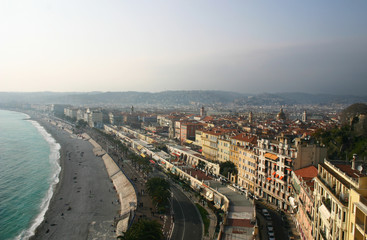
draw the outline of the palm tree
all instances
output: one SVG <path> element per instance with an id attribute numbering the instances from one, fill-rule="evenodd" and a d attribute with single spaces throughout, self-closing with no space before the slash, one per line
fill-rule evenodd
<path id="1" fill-rule="evenodd" d="M 168 203 L 168 202 L 170 195 L 169 189 L 170 185 L 169 182 L 162 178 L 159 178 L 155 177 L 157 178 L 152 178 L 147 181 L 146 185 L 147 191 L 151 197 L 153 202 L 156 206 L 158 210 L 159 211 L 160 211 L 164 210 Z"/>
<path id="2" fill-rule="evenodd" d="M 161 225 L 156 221 L 154 220 L 142 219 L 134 223 L 123 236 L 119 236 L 120 239 L 127 240 L 160 240 L 164 238 L 163 233 L 161 229 Z"/>

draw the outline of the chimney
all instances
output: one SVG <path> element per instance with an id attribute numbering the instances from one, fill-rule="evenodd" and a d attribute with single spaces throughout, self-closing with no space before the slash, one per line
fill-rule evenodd
<path id="1" fill-rule="evenodd" d="M 351 169 L 352 168 L 354 171 L 355 169 L 355 163 L 357 156 L 357 154 L 353 154 L 352 165 Z"/>

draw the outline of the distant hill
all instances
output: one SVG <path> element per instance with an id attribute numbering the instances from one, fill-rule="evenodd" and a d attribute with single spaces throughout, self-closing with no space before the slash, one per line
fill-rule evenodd
<path id="1" fill-rule="evenodd" d="M 0 92 L 0 103 L 20 103 L 43 104 L 60 104 L 83 105 L 116 105 L 114 106 L 145 105 L 181 106 L 194 104 L 213 105 L 224 105 L 231 104 L 232 106 L 255 105 L 255 106 L 266 105 L 323 104 L 352 104 L 358 102 L 367 102 L 367 96 L 362 97 L 358 96 L 333 95 L 319 94 L 295 93 L 273 93 L 251 94 L 246 94 L 222 91 L 198 91 L 165 91 L 156 93 L 144 92 L 89 92 L 85 93 L 75 92 L 66 93 L 58 92 L 35 92 L 31 93 L 9 92 Z"/>

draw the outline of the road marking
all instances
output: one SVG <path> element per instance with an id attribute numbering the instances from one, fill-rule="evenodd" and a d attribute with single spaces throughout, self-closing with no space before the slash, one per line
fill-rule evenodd
<path id="1" fill-rule="evenodd" d="M 173 195 L 177 202 L 179 206 L 183 216 L 183 221 L 184 219 L 183 224 L 183 232 L 181 240 L 182 239 L 183 240 L 184 239 L 185 229 L 185 223 L 186 219 L 185 221 L 185 216 L 181 205 L 175 195 L 176 194 Z"/>

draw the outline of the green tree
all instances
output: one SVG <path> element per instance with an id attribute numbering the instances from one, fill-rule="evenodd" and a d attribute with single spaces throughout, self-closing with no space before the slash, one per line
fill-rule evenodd
<path id="1" fill-rule="evenodd" d="M 358 155 L 360 159 L 362 159 L 367 156 L 367 138 L 363 136 L 356 136 L 354 132 L 351 130 L 350 126 L 344 125 L 338 129 L 337 127 L 328 130 L 324 130 L 320 129 L 313 134 L 315 138 L 320 144 L 324 144 L 327 148 L 327 155 L 328 159 L 335 160 L 341 160 L 346 158 L 350 160 L 355 152 Z"/>
<path id="2" fill-rule="evenodd" d="M 76 127 L 79 128 L 83 128 L 87 126 L 88 125 L 87 122 L 81 119 L 76 122 Z"/>
<path id="3" fill-rule="evenodd" d="M 163 233 L 161 229 L 161 225 L 158 222 L 154 220 L 142 219 L 132 225 L 124 235 L 125 236 L 121 236 L 117 237 L 120 239 L 127 240 L 160 240 L 164 238 L 164 237 Z"/>
<path id="4" fill-rule="evenodd" d="M 235 175 L 239 172 L 238 171 L 234 163 L 229 161 L 225 161 L 227 162 L 220 163 L 220 174 L 226 177 L 228 177 L 228 173 L 230 173 L 234 175 Z"/>
<path id="5" fill-rule="evenodd" d="M 153 202 L 156 206 L 158 211 L 163 211 L 167 206 L 169 202 L 170 194 L 170 190 L 169 192 L 170 185 L 168 181 L 162 178 L 156 177 L 148 180 L 146 184 L 146 188 L 148 192 L 151 197 Z"/>

